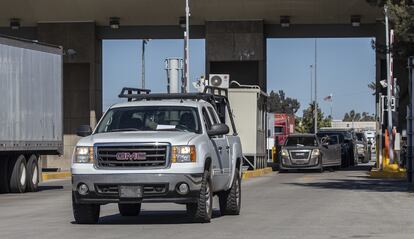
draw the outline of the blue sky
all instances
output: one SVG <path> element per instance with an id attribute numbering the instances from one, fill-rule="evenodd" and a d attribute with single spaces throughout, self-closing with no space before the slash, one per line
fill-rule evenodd
<path id="1" fill-rule="evenodd" d="M 349 38 L 347 39 L 318 39 L 318 98 L 323 111 L 329 115 L 330 109 L 329 103 L 322 101 L 323 97 L 333 93 L 333 114 L 335 119 L 341 119 L 345 113 L 353 109 L 359 112 L 367 112 L 374 113 L 375 108 L 374 97 L 366 85 L 375 79 L 375 53 L 371 46 L 371 38 Z M 307 106 L 310 100 L 310 73 L 309 66 L 314 63 L 314 39 L 269 39 L 267 43 L 267 69 L 268 91 L 281 89 L 289 96 L 299 100 L 302 107 L 297 114 L 302 115 L 303 108 Z M 122 87 L 126 86 L 135 87 L 141 87 L 141 40 L 104 40 L 103 45 L 103 106 L 105 110 L 111 105 L 120 101 L 117 97 Z M 154 92 L 166 92 L 166 73 L 164 67 L 164 60 L 168 57 L 183 57 L 183 40 L 151 40 L 146 46 L 146 86 Z M 191 65 L 190 78 L 192 82 L 200 76 L 205 74 L 205 40 L 190 40 L 190 61 Z"/>

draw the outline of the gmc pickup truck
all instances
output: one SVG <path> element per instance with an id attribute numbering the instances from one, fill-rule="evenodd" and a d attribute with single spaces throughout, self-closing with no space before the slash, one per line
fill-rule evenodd
<path id="1" fill-rule="evenodd" d="M 149 91 L 131 88 L 124 88 L 119 96 L 128 99 L 128 102 L 116 104 L 109 108 L 94 130 L 87 126 L 79 127 L 77 134 L 82 137 L 77 144 L 73 154 L 72 167 L 72 190 L 73 212 L 76 223 L 91 224 L 99 222 L 100 204 L 117 203 L 121 216 L 135 216 L 140 213 L 141 203 L 160 202 L 172 202 L 186 205 L 187 212 L 196 222 L 211 222 L 213 196 L 218 194 L 221 214 L 239 215 L 241 203 L 241 179 L 242 147 L 234 125 L 226 90 L 207 88 L 204 93 L 170 94 L 150 94 Z M 225 117 L 230 117 L 231 126 L 222 123 Z M 224 93 L 215 93 L 214 89 Z"/>

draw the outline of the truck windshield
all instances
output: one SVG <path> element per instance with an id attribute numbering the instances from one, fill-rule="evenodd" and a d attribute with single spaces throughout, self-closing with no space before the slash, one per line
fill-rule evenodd
<path id="1" fill-rule="evenodd" d="M 295 136 L 291 136 L 286 139 L 285 146 L 297 146 L 302 147 L 309 146 L 314 147 L 318 146 L 318 144 L 315 138 L 316 137 L 309 137 Z"/>
<path id="2" fill-rule="evenodd" d="M 197 109 L 193 107 L 173 106 L 138 106 L 140 107 L 135 107 L 113 108 L 108 111 L 100 123 L 95 133 L 100 133 L 122 131 L 185 131 L 189 132 L 200 133 L 201 131 L 200 123 Z"/>

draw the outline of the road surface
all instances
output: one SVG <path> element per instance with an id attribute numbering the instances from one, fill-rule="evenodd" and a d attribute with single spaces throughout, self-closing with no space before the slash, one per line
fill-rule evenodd
<path id="1" fill-rule="evenodd" d="M 274 173 L 258 178 L 249 179 L 243 182 L 242 211 L 240 216 L 221 216 L 216 205 L 213 221 L 209 224 L 192 223 L 185 215 L 185 207 L 181 205 L 167 204 L 144 204 L 142 214 L 137 217 L 121 217 L 118 213 L 116 205 L 107 205 L 102 207 L 99 225 L 78 225 L 74 223 L 71 206 L 70 181 L 54 181 L 43 184 L 40 192 L 23 194 L 0 194 L 0 238 L 55 238 L 60 239 L 71 238 L 137 238 L 144 239 L 175 238 L 179 239 L 196 238 L 309 238 L 414 238 L 414 194 L 408 192 L 406 182 L 377 180 L 367 178 L 367 168 L 360 167 L 345 171 L 317 173 L 294 173 L 282 174 Z"/>

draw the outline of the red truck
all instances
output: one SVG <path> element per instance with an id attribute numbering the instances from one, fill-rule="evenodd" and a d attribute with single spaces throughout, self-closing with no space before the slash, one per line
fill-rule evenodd
<path id="1" fill-rule="evenodd" d="M 275 135 L 275 142 L 279 144 L 279 145 L 283 145 L 288 135 L 293 134 L 295 129 L 295 116 L 293 115 L 282 113 L 275 113 L 274 129 Z"/>

